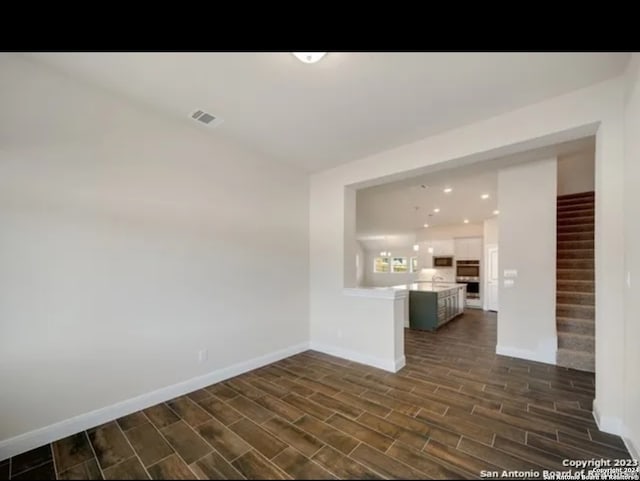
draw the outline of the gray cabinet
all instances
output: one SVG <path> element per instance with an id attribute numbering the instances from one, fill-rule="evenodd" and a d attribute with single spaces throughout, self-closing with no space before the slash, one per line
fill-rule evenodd
<path id="1" fill-rule="evenodd" d="M 411 328 L 433 330 L 453 319 L 464 312 L 466 286 L 458 286 L 447 289 L 438 292 L 418 291 L 409 291 L 409 323 Z"/>

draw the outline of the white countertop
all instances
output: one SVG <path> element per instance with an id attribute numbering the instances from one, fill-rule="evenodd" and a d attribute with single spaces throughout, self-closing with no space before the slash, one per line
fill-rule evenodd
<path id="1" fill-rule="evenodd" d="M 445 283 L 441 282 L 433 283 L 429 281 L 422 282 L 399 285 L 392 286 L 393 289 L 400 289 L 412 291 L 431 292 L 439 292 L 448 290 L 460 287 L 466 287 L 466 284 L 454 283 Z"/>

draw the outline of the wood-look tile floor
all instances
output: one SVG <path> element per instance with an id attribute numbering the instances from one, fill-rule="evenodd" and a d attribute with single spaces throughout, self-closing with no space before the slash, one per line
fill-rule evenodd
<path id="1" fill-rule="evenodd" d="M 471 310 L 434 333 L 406 329 L 406 367 L 394 374 L 317 352 L 309 351 L 77 434 L 0 462 L 0 479 L 143 479 L 344 478 L 371 479 L 478 478 L 481 470 L 566 470 L 562 459 L 629 458 L 621 438 L 598 431 L 591 413 L 594 390 L 594 374 L 496 355 L 496 315 Z"/>

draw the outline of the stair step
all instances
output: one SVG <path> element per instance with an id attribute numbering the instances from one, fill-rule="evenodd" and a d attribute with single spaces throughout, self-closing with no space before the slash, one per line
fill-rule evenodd
<path id="1" fill-rule="evenodd" d="M 571 292 L 580 293 L 595 293 L 595 284 L 594 280 L 580 280 L 560 279 L 556 279 L 556 285 L 557 291 Z"/>
<path id="2" fill-rule="evenodd" d="M 567 333 L 587 335 L 591 336 L 595 336 L 595 322 L 589 320 L 558 317 L 557 320 L 557 333 L 563 332 Z"/>
<path id="3" fill-rule="evenodd" d="M 594 216 L 565 216 L 567 217 L 557 218 L 557 225 L 559 226 L 578 225 L 576 224 L 583 225 L 594 225 Z"/>
<path id="4" fill-rule="evenodd" d="M 557 359 L 556 364 L 559 366 L 570 368 L 582 371 L 595 372 L 595 355 L 592 353 L 579 352 L 566 349 L 558 349 L 556 357 Z"/>
<path id="5" fill-rule="evenodd" d="M 589 259 L 557 259 L 557 269 L 594 269 L 594 259 L 593 258 Z"/>
<path id="6" fill-rule="evenodd" d="M 572 280 L 577 280 L 594 281 L 594 271 L 589 269 L 559 269 L 559 267 L 556 271 L 557 275 L 557 280 L 565 280 L 563 279 Z"/>
<path id="7" fill-rule="evenodd" d="M 557 234 L 571 233 L 586 232 L 590 233 L 593 238 L 594 232 L 594 224 L 592 223 L 590 224 L 579 224 L 562 226 L 560 225 L 557 226 Z"/>
<path id="8" fill-rule="evenodd" d="M 580 198 L 594 198 L 595 196 L 595 191 L 583 191 L 583 192 L 568 194 L 561 195 L 557 196 L 558 201 L 559 200 L 564 200 Z"/>
<path id="9" fill-rule="evenodd" d="M 595 306 L 595 293 L 582 292 L 568 291 L 562 291 L 558 288 L 556 295 L 556 300 L 557 304 L 570 304 L 590 306 Z"/>
<path id="10" fill-rule="evenodd" d="M 556 303 L 556 317 L 562 317 L 569 318 L 578 319 L 595 320 L 595 306 L 584 305 L 576 304 L 572 304 Z"/>
<path id="11" fill-rule="evenodd" d="M 573 211 L 588 210 L 592 209 L 595 210 L 595 203 L 591 201 L 587 202 L 574 202 L 565 204 L 561 203 L 557 203 L 556 208 L 557 213 L 563 213 Z"/>
<path id="12" fill-rule="evenodd" d="M 557 240 L 557 250 L 578 249 L 594 249 L 594 239 L 588 240 Z"/>
<path id="13" fill-rule="evenodd" d="M 585 249 L 567 248 L 563 248 L 560 246 L 558 246 L 557 251 L 557 260 L 574 259 L 594 259 L 594 249 Z"/>
<path id="14" fill-rule="evenodd" d="M 591 217 L 594 218 L 595 216 L 595 210 L 592 206 L 591 208 L 575 209 L 574 208 L 570 209 L 563 210 L 557 209 L 557 217 L 560 218 L 579 216 Z"/>
<path id="15" fill-rule="evenodd" d="M 558 332 L 558 349 L 566 349 L 580 352 L 593 353 L 595 348 L 595 339 L 593 335 L 578 334 L 562 332 Z"/>
<path id="16" fill-rule="evenodd" d="M 592 195 L 586 194 L 585 195 L 575 196 L 559 196 L 556 201 L 558 205 L 563 205 L 575 203 L 595 203 L 595 195 L 591 194 Z"/>
<path id="17" fill-rule="evenodd" d="M 578 198 L 575 199 L 558 200 L 556 204 L 556 208 L 564 208 L 570 206 L 595 206 L 595 199 L 587 198 Z"/>
<path id="18" fill-rule="evenodd" d="M 562 233 L 558 232 L 557 237 L 557 242 L 574 241 L 589 241 L 594 242 L 594 232 L 592 231 L 590 232 L 570 232 Z"/>

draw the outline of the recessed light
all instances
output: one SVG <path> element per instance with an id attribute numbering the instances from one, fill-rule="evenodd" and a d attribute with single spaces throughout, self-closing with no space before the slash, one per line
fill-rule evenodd
<path id="1" fill-rule="evenodd" d="M 468 219 L 464 219 L 463 223 L 464 222 L 466 224 L 470 223 L 469 222 L 469 220 Z"/>
<path id="2" fill-rule="evenodd" d="M 435 208 L 434 207 L 433 212 L 437 213 L 441 211 L 440 210 L 439 208 Z"/>
<path id="3" fill-rule="evenodd" d="M 429 224 L 424 224 L 424 228 L 428 228 L 429 226 Z"/>
<path id="4" fill-rule="evenodd" d="M 423 184 L 421 184 L 421 188 L 423 189 L 427 189 L 428 187 L 427 185 Z"/>
<path id="5" fill-rule="evenodd" d="M 484 201 L 484 199 L 488 199 L 490 197 L 489 194 L 482 194 L 481 197 Z"/>
<path id="6" fill-rule="evenodd" d="M 450 193 L 452 192 L 452 188 L 451 187 L 447 187 L 444 189 L 444 193 Z"/>
<path id="7" fill-rule="evenodd" d="M 493 213 L 494 215 L 498 215 L 499 214 L 499 210 L 494 210 Z"/>
<path id="8" fill-rule="evenodd" d="M 292 52 L 293 55 L 301 61 L 305 63 L 315 63 L 322 59 L 326 54 L 326 52 Z"/>

